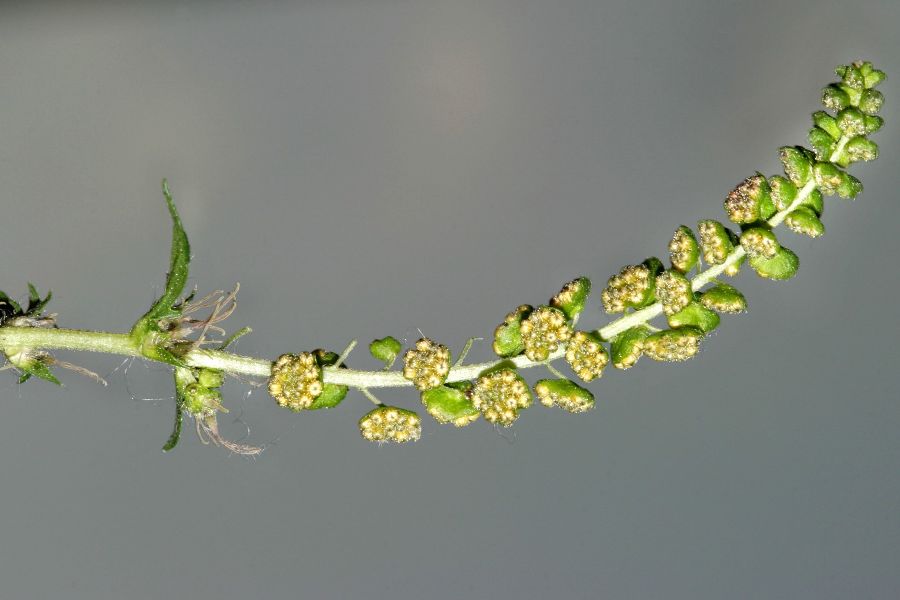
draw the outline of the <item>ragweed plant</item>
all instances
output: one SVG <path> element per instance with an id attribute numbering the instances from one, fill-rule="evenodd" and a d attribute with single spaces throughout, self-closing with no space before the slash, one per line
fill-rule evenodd
<path id="1" fill-rule="evenodd" d="M 193 419 L 200 439 L 242 454 L 256 454 L 261 448 L 230 442 L 219 434 L 216 415 L 227 411 L 220 389 L 226 376 L 264 378 L 276 405 L 297 412 L 334 408 L 354 389 L 377 406 L 359 419 L 360 434 L 369 441 L 401 443 L 420 439 L 422 420 L 413 409 L 387 405 L 374 396 L 372 389 L 416 386 L 425 410 L 437 423 L 464 427 L 482 418 L 498 426 L 509 427 L 535 402 L 577 414 L 594 408 L 594 393 L 566 377 L 553 364 L 563 358 L 576 377 L 586 383 L 600 377 L 607 366 L 627 370 L 644 356 L 656 361 L 677 362 L 696 357 L 708 334 L 720 325 L 721 316 L 745 312 L 748 302 L 739 290 L 719 278 L 737 275 L 744 266 L 767 279 L 784 280 L 796 275 L 799 259 L 774 231 L 783 223 L 794 233 L 814 238 L 823 235 L 824 196 L 857 197 L 863 185 L 845 170 L 853 163 L 877 159 L 878 145 L 868 137 L 881 128 L 882 95 L 876 88 L 886 76 L 867 62 L 858 62 L 835 69 L 841 80 L 826 86 L 821 99 L 827 110 L 814 112 L 808 147 L 782 147 L 779 152 L 785 175 L 751 174 L 726 195 L 723 205 L 731 226 L 714 219 L 701 219 L 696 229 L 680 224 L 668 243 L 668 267 L 656 256 L 624 267 L 608 281 L 598 296 L 605 311 L 622 315 L 596 331 L 576 329 L 580 315 L 587 306 L 592 283 L 584 276 L 570 281 L 544 305 L 521 304 L 505 316 L 494 332 L 492 346 L 498 360 L 477 364 L 464 363 L 474 338 L 454 358 L 449 347 L 424 337 L 404 352 L 402 343 L 390 336 L 372 341 L 368 350 L 385 368 L 375 371 L 354 370 L 346 364 L 356 341 L 341 352 L 295 349 L 272 360 L 237 355 L 226 350 L 233 341 L 250 330 L 243 327 L 229 336 L 221 326 L 235 309 L 237 288 L 232 293 L 214 292 L 200 299 L 185 291 L 190 257 L 189 242 L 166 182 L 162 189 L 173 225 L 170 263 L 164 292 L 127 332 L 115 333 L 59 328 L 56 314 L 45 312 L 51 293 L 43 297 L 31 283 L 25 307 L 0 291 L 0 350 L 21 384 L 36 377 L 59 385 L 58 368 L 67 368 L 100 379 L 88 371 L 52 356 L 51 349 L 101 352 L 141 358 L 172 366 L 175 391 L 175 424 L 164 450 L 177 446 L 185 415 Z M 554 377 L 537 381 L 532 391 L 520 372 L 531 367 L 545 367 Z M 392 368 L 399 357 L 403 367 Z"/>

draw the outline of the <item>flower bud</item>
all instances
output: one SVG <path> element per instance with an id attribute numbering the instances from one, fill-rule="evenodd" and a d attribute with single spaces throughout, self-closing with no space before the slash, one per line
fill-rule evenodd
<path id="1" fill-rule="evenodd" d="M 618 274 L 611 277 L 601 295 L 605 310 L 610 313 L 624 312 L 625 308 L 641 308 L 652 303 L 654 298 L 656 274 L 663 268 L 661 262 L 653 256 L 640 265 L 629 265 L 622 268 Z"/>
<path id="2" fill-rule="evenodd" d="M 601 376 L 603 370 L 609 362 L 609 356 L 598 335 L 592 332 L 576 331 L 573 335 L 566 349 L 565 358 L 573 372 L 581 379 L 585 381 L 590 381 Z"/>
<path id="3" fill-rule="evenodd" d="M 859 102 L 859 109 L 863 112 L 869 115 L 874 115 L 879 112 L 883 104 L 884 96 L 880 91 L 873 89 L 868 89 L 863 92 Z"/>
<path id="4" fill-rule="evenodd" d="M 836 119 L 838 127 L 841 131 L 842 135 L 853 136 L 865 134 L 865 116 L 857 107 L 849 107 L 844 109 L 838 114 Z"/>
<path id="5" fill-rule="evenodd" d="M 779 156 L 784 168 L 785 174 L 795 185 L 800 186 L 804 185 L 811 177 L 811 165 L 812 155 L 807 149 L 800 147 L 783 147 L 779 149 Z"/>
<path id="6" fill-rule="evenodd" d="M 506 316 L 503 322 L 495 330 L 494 334 L 493 349 L 496 354 L 502 357 L 508 357 L 515 356 L 522 353 L 525 348 L 521 335 L 521 322 L 533 312 L 533 307 L 529 305 L 521 305 Z"/>
<path id="7" fill-rule="evenodd" d="M 836 74 L 842 78 L 842 83 L 849 88 L 860 91 L 865 88 L 865 82 L 864 77 L 860 69 L 855 65 L 845 65 L 835 68 Z"/>
<path id="8" fill-rule="evenodd" d="M 884 121 L 881 117 L 872 115 L 865 115 L 866 135 L 876 132 L 882 128 Z"/>
<path id="9" fill-rule="evenodd" d="M 619 369 L 625 370 L 634 366 L 642 354 L 644 341 L 650 333 L 650 329 L 643 325 L 639 325 L 622 332 L 613 339 L 611 345 L 611 357 L 614 366 Z"/>
<path id="10" fill-rule="evenodd" d="M 211 369 L 203 368 L 199 370 L 197 377 L 197 382 L 202 386 L 208 388 L 218 388 L 222 386 L 224 382 L 224 376 L 222 372 L 217 370 Z"/>
<path id="11" fill-rule="evenodd" d="M 846 145 L 846 149 L 851 161 L 869 161 L 877 159 L 879 150 L 878 146 L 875 142 L 870 140 L 863 136 L 858 136 L 851 139 Z"/>
<path id="12" fill-rule="evenodd" d="M 788 214 L 785 220 L 785 224 L 793 231 L 814 238 L 819 237 L 824 234 L 824 226 L 813 210 L 805 206 L 801 206 Z"/>
<path id="13" fill-rule="evenodd" d="M 663 312 L 667 315 L 672 315 L 678 312 L 687 306 L 692 301 L 692 290 L 690 281 L 682 274 L 676 271 L 665 271 L 657 277 L 656 288 L 657 286 L 656 295 L 663 308 Z"/>
<path id="14" fill-rule="evenodd" d="M 732 221 L 739 224 L 755 222 L 760 219 L 760 205 L 769 201 L 769 186 L 764 176 L 758 173 L 755 175 L 747 178 L 729 193 L 724 203 L 724 209 Z"/>
<path id="15" fill-rule="evenodd" d="M 538 398 L 543 405 L 549 407 L 557 406 L 571 413 L 580 413 L 588 411 L 594 407 L 594 397 L 591 392 L 566 379 L 544 379 L 537 382 L 534 389 Z"/>
<path id="16" fill-rule="evenodd" d="M 824 111 L 816 111 L 812 116 L 815 125 L 830 135 L 834 140 L 838 140 L 843 135 L 841 129 L 838 125 L 836 118 Z"/>
<path id="17" fill-rule="evenodd" d="M 796 273 L 798 268 L 799 262 L 797 255 L 787 248 L 781 247 L 773 258 L 767 258 L 761 255 L 750 258 L 749 263 L 759 276 L 770 279 L 777 280 L 784 280 L 793 277 Z"/>
<path id="18" fill-rule="evenodd" d="M 798 191 L 796 186 L 790 180 L 778 175 L 770 177 L 769 182 L 771 190 L 772 199 L 775 206 L 779 211 L 785 209 L 793 202 L 797 195 Z"/>
<path id="19" fill-rule="evenodd" d="M 475 421 L 481 414 L 469 397 L 472 387 L 471 382 L 463 382 L 459 384 L 450 384 L 431 389 L 422 393 L 421 399 L 428 413 L 438 422 L 444 424 L 452 424 L 458 427 L 463 427 Z"/>
<path id="20" fill-rule="evenodd" d="M 777 253 L 780 246 L 774 233 L 767 229 L 760 227 L 755 227 L 744 231 L 740 238 L 740 242 L 749 257 L 761 256 L 767 258 L 773 258 Z"/>
<path id="21" fill-rule="evenodd" d="M 814 167 L 814 175 L 816 184 L 824 195 L 832 195 L 836 193 L 843 180 L 842 173 L 840 169 L 832 163 L 828 162 L 817 162 Z"/>
<path id="22" fill-rule="evenodd" d="M 415 412 L 392 406 L 379 406 L 362 417 L 359 422 L 360 432 L 366 440 L 376 442 L 388 442 L 403 443 L 411 441 L 417 441 L 421 435 L 421 420 Z"/>
<path id="23" fill-rule="evenodd" d="M 686 327 L 679 329 L 671 329 L 651 334 L 643 341 L 643 353 L 655 361 L 678 362 L 687 360 L 697 354 L 699 350 L 699 343 L 704 334 L 698 329 L 691 327 Z"/>
<path id="24" fill-rule="evenodd" d="M 312 353 L 302 352 L 298 354 L 283 354 L 273 363 L 271 375 L 268 381 L 268 390 L 279 405 L 297 411 L 308 408 L 322 392 L 323 388 L 321 369 Z"/>
<path id="25" fill-rule="evenodd" d="M 866 88 L 874 88 L 887 78 L 884 72 L 880 70 L 874 69 L 871 63 L 865 61 L 860 68 L 861 71 L 864 77 L 864 83 Z"/>
<path id="26" fill-rule="evenodd" d="M 472 391 L 472 400 L 474 405 L 484 416 L 487 421 L 506 427 L 510 427 L 518 417 L 519 410 L 531 406 L 532 398 L 529 387 L 525 381 L 512 369 L 502 368 L 486 374 L 478 378 Z"/>
<path id="27" fill-rule="evenodd" d="M 839 111 L 851 104 L 849 96 L 847 92 L 836 84 L 831 84 L 823 89 L 822 103 L 827 108 L 835 111 Z"/>
<path id="28" fill-rule="evenodd" d="M 855 177 L 844 172 L 841 172 L 841 182 L 836 191 L 838 196 L 842 198 L 854 198 L 862 192 L 863 186 L 861 182 Z"/>
<path id="29" fill-rule="evenodd" d="M 822 128 L 815 127 L 809 130 L 808 140 L 815 152 L 815 158 L 818 160 L 829 160 L 836 147 L 836 141 L 826 132 Z"/>
<path id="30" fill-rule="evenodd" d="M 550 301 L 550 306 L 560 310 L 564 313 L 567 319 L 572 320 L 578 317 L 583 310 L 585 306 L 587 298 L 591 290 L 591 283 L 589 279 L 585 277 L 580 277 L 567 283 Z"/>
<path id="31" fill-rule="evenodd" d="M 716 313 L 697 301 L 693 301 L 685 308 L 667 318 L 669 326 L 674 329 L 688 327 L 692 327 L 698 329 L 705 334 L 714 330 L 720 324 L 720 317 Z"/>
<path id="32" fill-rule="evenodd" d="M 437 343 L 427 338 L 423 338 L 417 341 L 414 348 L 407 351 L 404 356 L 404 363 L 403 376 L 414 383 L 417 388 L 422 391 L 434 388 L 442 384 L 446 379 L 451 367 L 450 363 L 451 355 L 448 347 Z"/>
<path id="33" fill-rule="evenodd" d="M 529 315 L 520 325 L 522 340 L 525 348 L 524 353 L 532 361 L 543 361 L 548 359 L 550 355 L 557 350 L 560 344 L 568 341 L 572 333 L 572 329 L 566 319 L 565 315 L 561 310 L 547 306 L 540 306 Z"/>
<path id="34" fill-rule="evenodd" d="M 183 392 L 184 410 L 193 415 L 201 417 L 213 415 L 222 408 L 221 399 L 221 393 L 215 389 L 210 389 L 198 383 L 191 383 L 185 387 Z"/>
<path id="35" fill-rule="evenodd" d="M 692 230 L 688 226 L 681 225 L 676 229 L 674 234 L 668 245 L 670 260 L 673 268 L 684 273 L 688 272 L 696 266 L 699 256 L 699 246 Z"/>
<path id="36" fill-rule="evenodd" d="M 745 298 L 742 293 L 732 286 L 725 284 L 718 284 L 713 287 L 706 290 L 701 295 L 700 302 L 703 306 L 721 313 L 736 314 L 746 311 L 747 303 Z"/>
<path id="37" fill-rule="evenodd" d="M 712 220 L 706 220 L 698 222 L 698 230 L 700 238 L 700 243 L 703 254 L 703 261 L 710 265 L 717 265 L 723 263 L 734 249 L 734 245 L 727 229 L 719 222 Z"/>
<path id="38" fill-rule="evenodd" d="M 383 337 L 372 341 L 369 346 L 369 350 L 372 357 L 387 365 L 392 365 L 402 349 L 402 345 L 398 340 L 391 336 Z"/>

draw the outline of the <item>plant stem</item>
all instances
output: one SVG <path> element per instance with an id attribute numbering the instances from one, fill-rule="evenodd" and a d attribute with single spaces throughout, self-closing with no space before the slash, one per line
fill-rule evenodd
<path id="1" fill-rule="evenodd" d="M 39 350 L 44 349 L 56 349 L 97 352 L 127 356 L 142 357 L 140 350 L 130 334 L 67 329 L 0 326 L 0 349 L 10 354 L 19 349 Z M 259 377 L 270 377 L 272 361 L 234 354 L 220 350 L 196 349 L 182 357 L 189 366 L 217 369 L 228 373 Z M 414 385 L 397 371 L 367 371 L 339 368 L 335 367 L 323 368 L 323 380 L 327 383 L 346 385 L 360 390 L 376 402 L 366 388 L 405 387 Z M 561 346 L 544 361 L 532 361 L 523 355 L 483 363 L 454 366 L 447 377 L 448 383 L 475 379 L 485 370 L 507 360 L 520 369 L 544 365 L 554 371 L 549 363 L 565 356 L 565 347 Z M 657 303 L 614 320 L 597 331 L 603 339 L 610 340 L 629 328 L 646 323 L 662 314 L 662 304 Z M 697 274 L 691 281 L 692 289 L 698 291 L 744 257 L 746 252 L 738 245 L 721 264 L 712 266 Z M 772 216 L 767 222 L 773 228 L 777 226 L 812 193 L 816 186 L 812 179 L 799 190 L 791 205 Z M 830 160 L 837 160 L 849 140 L 845 135 L 840 139 Z M 342 361 L 353 347 L 352 343 L 342 355 Z M 464 358 L 472 339 L 459 357 Z"/>

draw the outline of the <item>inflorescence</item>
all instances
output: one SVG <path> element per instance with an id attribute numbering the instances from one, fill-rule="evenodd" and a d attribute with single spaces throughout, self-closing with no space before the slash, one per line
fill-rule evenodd
<path id="1" fill-rule="evenodd" d="M 227 374 L 268 377 L 268 391 L 278 405 L 298 412 L 339 406 L 352 386 L 378 405 L 358 421 L 362 438 L 375 442 L 406 442 L 420 439 L 422 420 L 413 410 L 382 404 L 368 388 L 413 385 L 419 391 L 423 407 L 438 423 L 464 427 L 483 417 L 489 423 L 509 428 L 536 397 L 542 405 L 580 414 L 595 407 L 594 395 L 551 366 L 562 357 L 577 378 L 587 383 L 600 377 L 609 363 L 621 370 L 633 367 L 643 355 L 655 361 L 680 362 L 697 355 L 706 336 L 720 324 L 720 315 L 746 312 L 747 302 L 740 290 L 716 278 L 737 275 L 745 262 L 761 277 L 780 281 L 796 275 L 799 259 L 773 232 L 782 222 L 795 233 L 815 238 L 823 235 L 824 196 L 855 197 L 862 192 L 862 183 L 844 170 L 854 162 L 875 160 L 880 150 L 869 137 L 884 125 L 878 115 L 884 96 L 875 88 L 886 76 L 866 61 L 836 68 L 840 80 L 825 87 L 821 101 L 827 110 L 814 112 L 809 147 L 785 146 L 778 151 L 785 175 L 751 174 L 726 195 L 723 206 L 731 226 L 710 218 L 699 221 L 696 230 L 680 224 L 668 243 L 669 267 L 655 257 L 627 266 L 609 278 L 599 297 L 605 311 L 624 315 L 599 330 L 576 329 L 592 288 L 586 276 L 570 281 L 544 305 L 522 304 L 510 312 L 495 329 L 491 346 L 499 359 L 480 365 L 463 364 L 472 339 L 452 364 L 450 348 L 424 336 L 403 354 L 400 372 L 391 370 L 404 345 L 391 336 L 372 341 L 369 354 L 385 366 L 381 371 L 354 371 L 345 364 L 355 342 L 340 355 L 323 349 L 283 354 L 272 362 L 229 354 L 226 349 L 246 328 L 217 343 L 207 337 L 210 332 L 226 333 L 218 326 L 235 310 L 237 294 L 216 292 L 196 302 L 192 293 L 182 300 L 190 256 L 187 238 L 165 181 L 163 190 L 173 223 L 171 264 L 164 294 L 126 335 L 57 329 L 57 315 L 44 312 L 51 295 L 42 298 L 31 284 L 26 307 L 0 291 L 0 350 L 23 383 L 33 376 L 59 384 L 53 369 L 61 366 L 96 377 L 88 371 L 57 359 L 46 350 L 54 348 L 100 351 L 141 357 L 170 364 L 175 370 L 176 424 L 165 451 L 177 445 L 184 414 L 194 419 L 199 436 L 241 454 L 257 454 L 261 449 L 225 440 L 218 432 L 215 415 L 225 411 L 220 390 Z M 554 376 L 529 385 L 519 370 L 543 364 Z M 660 315 L 666 322 L 663 330 L 649 323 Z M 211 313 L 203 319 L 191 315 L 206 308 Z"/>

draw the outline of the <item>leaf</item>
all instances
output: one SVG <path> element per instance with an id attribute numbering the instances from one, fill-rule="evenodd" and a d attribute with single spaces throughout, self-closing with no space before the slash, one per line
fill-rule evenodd
<path id="1" fill-rule="evenodd" d="M 28 379 L 25 375 L 37 377 L 58 385 L 61 385 L 61 383 L 46 364 L 40 360 L 34 360 L 27 364 L 24 364 L 19 367 L 24 373 L 18 382 L 22 383 Z"/>
<path id="2" fill-rule="evenodd" d="M 139 321 L 135 326 L 134 331 L 137 332 L 158 319 L 176 314 L 173 307 L 182 293 L 188 277 L 190 256 L 190 245 L 172 196 L 169 190 L 167 181 L 163 180 L 162 189 L 173 224 L 170 263 L 165 289 L 162 295 Z"/>
<path id="3" fill-rule="evenodd" d="M 680 311 L 668 317 L 669 326 L 675 329 L 688 326 L 699 328 L 704 333 L 708 333 L 715 329 L 719 324 L 720 318 L 716 313 L 699 302 L 694 301 Z"/>
<path id="4" fill-rule="evenodd" d="M 453 424 L 459 427 L 464 426 L 477 419 L 480 413 L 469 398 L 465 390 L 453 384 L 448 384 L 425 391 L 421 395 L 421 399 L 428 413 L 438 422 L 444 424 Z M 465 382 L 470 387 L 471 383 Z"/>
<path id="5" fill-rule="evenodd" d="M 24 313 L 29 316 L 39 315 L 52 298 L 52 292 L 48 290 L 47 296 L 42 300 L 34 284 L 28 283 L 29 293 L 29 302 L 28 307 Z"/>
<path id="6" fill-rule="evenodd" d="M 321 394 L 315 399 L 311 405 L 307 407 L 307 410 L 316 410 L 333 408 L 340 404 L 346 396 L 348 391 L 348 386 L 329 383 L 325 383 Z"/>
<path id="7" fill-rule="evenodd" d="M 170 436 L 162 448 L 162 452 L 168 452 L 174 449 L 177 445 L 180 439 L 183 422 L 183 399 L 176 398 L 176 409 L 173 430 Z"/>
<path id="8" fill-rule="evenodd" d="M 395 361 L 397 356 L 402 349 L 402 345 L 398 340 L 391 336 L 386 337 L 374 340 L 370 343 L 369 348 L 370 353 L 373 357 L 386 365 L 391 365 Z"/>

